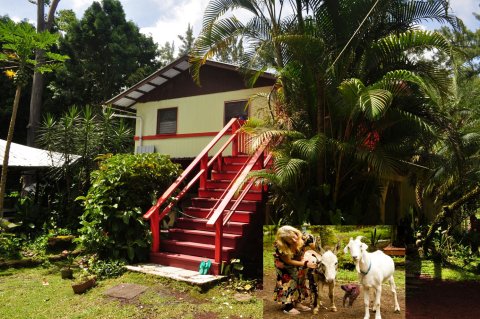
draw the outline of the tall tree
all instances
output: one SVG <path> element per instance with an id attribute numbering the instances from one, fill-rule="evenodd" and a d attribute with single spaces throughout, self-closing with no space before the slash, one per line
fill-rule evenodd
<path id="1" fill-rule="evenodd" d="M 193 47 L 193 44 L 195 39 L 193 35 L 193 28 L 189 23 L 186 31 L 184 35 L 178 35 L 179 40 L 180 38 L 181 44 L 179 48 L 179 57 L 190 53 Z"/>
<path id="2" fill-rule="evenodd" d="M 29 122 L 27 126 L 27 145 L 31 146 L 35 146 L 35 138 L 41 119 L 42 99 L 44 88 L 44 77 L 41 72 L 35 71 L 33 78 L 32 90 L 31 92 L 30 109 Z M 57 7 L 60 0 L 36 0 L 38 1 L 30 0 L 29 1 L 37 6 L 37 24 L 36 28 L 38 33 L 46 31 L 51 32 L 54 22 L 54 18 Z M 40 65 L 45 62 L 45 58 L 43 50 L 37 50 L 35 58 L 37 64 Z M 45 5 L 47 5 L 50 4 L 48 13 L 45 17 Z"/>
<path id="3" fill-rule="evenodd" d="M 174 58 L 175 46 L 174 41 L 171 42 L 171 43 L 167 41 L 159 50 L 159 57 L 160 63 L 163 67 L 164 66 L 174 61 L 175 57 Z"/>
<path id="4" fill-rule="evenodd" d="M 30 25 L 26 23 L 16 24 L 12 22 L 9 22 L 0 24 L 0 42 L 3 43 L 0 55 L 0 60 L 6 61 L 11 68 L 6 71 L 7 75 L 14 79 L 16 87 L 16 91 L 9 128 L 2 167 L 2 171 L 0 183 L 0 217 L 3 217 L 3 209 L 10 148 L 14 132 L 16 118 L 22 89 L 29 81 L 30 75 L 33 70 L 44 73 L 51 72 L 58 62 L 64 62 L 67 58 L 66 56 L 57 54 L 50 52 L 50 48 L 57 43 L 58 36 L 48 32 L 36 33 L 34 28 Z M 38 63 L 34 60 L 32 55 L 39 50 L 43 50 L 44 56 L 49 59 L 49 63 Z"/>
<path id="5" fill-rule="evenodd" d="M 60 50 L 67 53 L 71 58 L 57 75 L 51 85 L 56 103 L 60 103 L 66 106 L 76 105 L 80 106 L 89 105 L 98 105 L 120 92 L 123 88 L 134 84 L 158 68 L 159 62 L 157 61 L 158 51 L 157 46 L 150 37 L 141 34 L 138 27 L 132 22 L 126 20 L 125 13 L 119 0 L 103 0 L 99 2 L 95 1 L 85 12 L 81 20 L 74 19 L 70 16 L 64 21 L 73 25 L 63 26 L 68 30 L 61 42 Z"/>

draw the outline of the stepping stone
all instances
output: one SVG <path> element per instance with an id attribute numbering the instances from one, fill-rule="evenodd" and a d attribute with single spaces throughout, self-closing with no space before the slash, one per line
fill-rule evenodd
<path id="1" fill-rule="evenodd" d="M 105 295 L 116 298 L 128 300 L 132 299 L 144 292 L 148 289 L 148 287 L 134 284 L 130 284 L 126 283 L 127 284 L 122 284 L 112 287 L 103 293 L 105 294 Z"/>

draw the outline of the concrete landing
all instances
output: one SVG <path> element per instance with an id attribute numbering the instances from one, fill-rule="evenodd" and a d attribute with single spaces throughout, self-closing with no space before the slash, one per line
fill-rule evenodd
<path id="1" fill-rule="evenodd" d="M 127 265 L 126 268 L 131 271 L 140 272 L 155 275 L 189 283 L 194 285 L 198 285 L 203 286 L 203 285 L 212 284 L 223 280 L 225 276 L 204 275 L 200 275 L 198 272 L 169 266 L 165 266 L 156 264 L 138 264 L 134 265 Z"/>

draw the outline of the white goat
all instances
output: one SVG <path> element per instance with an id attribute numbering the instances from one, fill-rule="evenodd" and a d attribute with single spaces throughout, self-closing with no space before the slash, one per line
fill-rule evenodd
<path id="1" fill-rule="evenodd" d="M 333 251 L 329 249 L 325 251 L 321 246 L 320 239 L 317 237 L 315 250 L 317 251 L 309 250 L 305 252 L 304 259 L 317 264 L 317 269 L 308 269 L 307 276 L 309 282 L 309 286 L 311 294 L 311 303 L 313 307 L 313 313 L 318 315 L 319 307 L 319 295 L 323 290 L 324 284 L 329 286 L 330 311 L 337 311 L 334 301 L 333 291 L 335 286 L 335 282 L 337 271 L 338 260 L 336 255 L 339 248 L 339 242 L 335 247 Z"/>
<path id="2" fill-rule="evenodd" d="M 349 251 L 356 265 L 356 269 L 359 274 L 359 281 L 363 286 L 364 296 L 365 314 L 364 319 L 370 319 L 369 306 L 369 289 L 374 287 L 375 297 L 375 302 L 373 307 L 373 311 L 376 312 L 375 319 L 381 319 L 380 308 L 380 301 L 382 289 L 382 283 L 387 280 L 389 280 L 391 291 L 393 292 L 395 304 L 394 309 L 396 313 L 400 313 L 400 307 L 397 300 L 396 287 L 393 276 L 394 270 L 394 263 L 391 257 L 386 255 L 381 251 L 376 251 L 372 253 L 367 252 L 368 246 L 364 243 L 361 242 L 362 236 L 358 236 L 354 241 L 351 237 L 348 244 L 344 249 L 345 254 Z"/>

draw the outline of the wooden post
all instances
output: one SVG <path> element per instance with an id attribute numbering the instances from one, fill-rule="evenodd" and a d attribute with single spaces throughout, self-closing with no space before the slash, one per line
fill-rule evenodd
<path id="1" fill-rule="evenodd" d="M 158 252 L 160 249 L 160 225 L 159 214 L 158 209 L 157 209 L 154 214 L 151 215 L 150 220 L 150 224 L 152 235 L 152 241 L 151 252 Z"/>
<path id="2" fill-rule="evenodd" d="M 238 133 L 237 133 L 239 129 L 239 125 L 238 121 L 237 121 L 232 124 L 232 134 L 237 134 L 232 142 L 232 156 L 236 156 L 238 155 L 238 151 L 239 141 L 238 142 L 239 137 Z"/>
<path id="3" fill-rule="evenodd" d="M 201 158 L 200 165 L 200 169 L 203 170 L 204 170 L 200 177 L 200 181 L 199 183 L 200 188 L 205 189 L 206 187 L 206 183 L 208 175 L 208 154 L 206 154 Z"/>
<path id="4" fill-rule="evenodd" d="M 217 221 L 215 225 L 215 254 L 214 258 L 216 263 L 221 264 L 222 258 L 222 247 L 223 227 L 223 213 L 222 215 Z"/>

